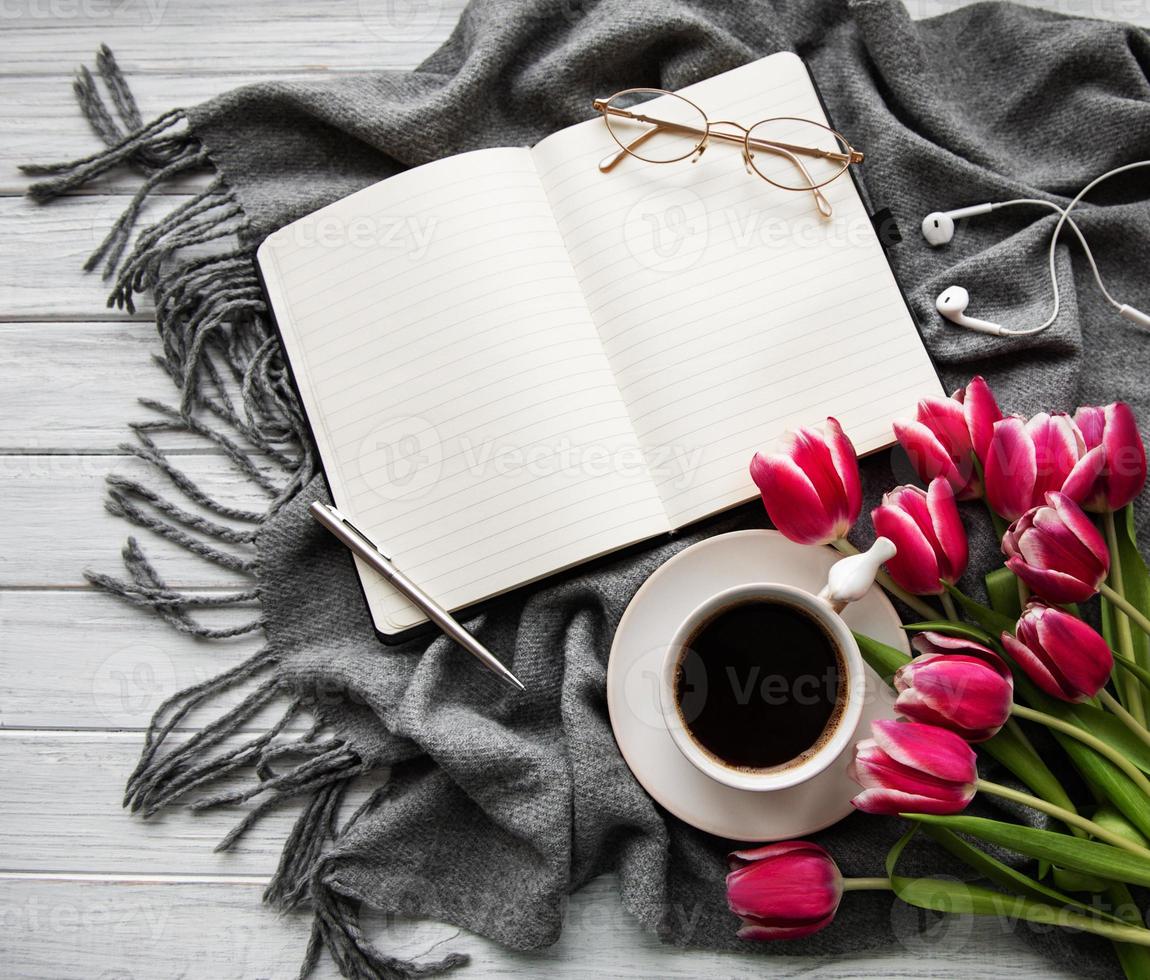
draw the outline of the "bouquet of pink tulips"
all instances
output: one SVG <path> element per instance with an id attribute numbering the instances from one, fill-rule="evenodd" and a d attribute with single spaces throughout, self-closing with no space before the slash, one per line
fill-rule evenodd
<path id="1" fill-rule="evenodd" d="M 898 720 L 875 722 L 870 737 L 856 746 L 850 772 L 862 789 L 852 803 L 864 812 L 905 818 L 910 824 L 877 878 L 844 879 L 830 854 L 811 842 L 783 842 L 732 854 L 727 897 L 747 939 L 782 939 L 806 936 L 831 924 L 845 890 L 884 888 L 910 904 L 930 910 L 1001 916 L 1092 932 L 1112 939 L 1128 977 L 1150 977 L 1150 932 L 1128 886 L 1150 884 L 1150 574 L 1135 542 L 1133 506 L 1147 479 L 1146 455 L 1133 414 L 1126 404 L 1079 408 L 1074 416 L 1041 413 L 1028 420 L 1003 415 L 984 379 L 977 378 L 950 399 L 925 399 L 913 419 L 896 421 L 893 431 L 925 485 L 893 488 L 871 514 L 873 529 L 898 547 L 879 582 L 923 619 L 905 627 L 913 636 L 914 658 L 865 636 L 857 637 L 866 661 L 895 689 Z M 774 527 L 794 541 L 856 551 L 845 538 L 860 516 L 862 497 L 856 454 L 837 421 L 828 418 L 824 432 L 800 429 L 781 453 L 755 456 L 750 468 Z M 987 605 L 957 589 L 970 558 L 960 503 L 983 501 L 1000 539 L 1004 562 L 986 575 Z M 973 868 L 977 882 L 904 877 L 897 872 L 900 855 L 916 833 L 922 833 Z M 963 814 L 978 793 L 1002 797 L 1047 815 L 1042 828 Z M 980 779 L 974 746 L 998 761 L 1025 789 Z M 1065 757 L 1060 766 L 1037 753 L 1026 729 L 1044 726 Z M 1054 772 L 1075 769 L 1089 794 L 1073 799 Z M 1101 633 L 1083 618 L 1096 595 Z M 1007 865 L 984 847 L 1019 854 L 1021 861 Z"/>

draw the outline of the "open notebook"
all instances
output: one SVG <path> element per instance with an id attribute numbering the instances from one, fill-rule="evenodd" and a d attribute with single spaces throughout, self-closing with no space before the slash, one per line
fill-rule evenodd
<path id="1" fill-rule="evenodd" d="M 596 165 L 616 147 L 600 117 L 561 131 L 532 147 L 472 151 L 403 172 L 274 232 L 257 251 L 262 276 L 336 505 L 411 577 L 447 607 L 458 609 L 749 500 L 756 494 L 746 469 L 754 450 L 770 449 L 788 429 L 836 415 L 862 453 L 889 445 L 891 417 L 910 413 L 920 396 L 941 393 L 938 381 L 852 179 L 845 175 L 824 188 L 834 217 L 821 218 L 809 193 L 784 191 L 745 171 L 738 148 L 715 144 L 698 162 L 652 165 L 628 158 L 606 175 Z M 827 119 L 804 63 L 782 52 L 682 90 L 710 116 L 750 123 L 770 115 Z M 362 563 L 359 569 L 376 627 L 387 638 L 424 621 L 422 614 Z"/>

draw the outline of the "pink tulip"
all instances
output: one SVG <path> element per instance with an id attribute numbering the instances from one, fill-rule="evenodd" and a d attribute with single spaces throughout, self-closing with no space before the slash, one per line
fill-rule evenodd
<path id="1" fill-rule="evenodd" d="M 946 479 L 939 477 L 932 481 L 927 492 L 912 486 L 898 487 L 884 495 L 881 505 L 871 512 L 876 534 L 889 538 L 897 548 L 897 555 L 886 564 L 887 571 L 899 586 L 912 593 L 920 595 L 943 593 L 946 584 L 954 584 L 965 570 L 968 558 L 968 543 L 953 491 Z"/>
<path id="2" fill-rule="evenodd" d="M 1053 492 L 1046 495 L 1046 503 L 1028 511 L 1009 527 L 1002 540 L 1002 549 L 1007 558 L 1006 565 L 1037 595 L 1055 604 L 1082 602 L 1094 596 L 1109 572 L 1110 555 L 1104 538 L 1080 507 L 1064 494 Z"/>
<path id="3" fill-rule="evenodd" d="M 954 732 L 969 742 L 980 742 L 990 738 L 998 732 L 1010 716 L 1013 699 L 1013 680 L 1008 668 L 998 655 L 988 648 L 972 641 L 926 631 L 914 638 L 913 645 L 921 654 L 895 672 L 893 683 L 898 694 L 895 704 L 896 710 L 913 721 L 940 726 Z"/>
<path id="4" fill-rule="evenodd" d="M 811 935 L 825 927 L 833 920 L 843 894 L 843 881 L 839 869 L 829 854 L 817 844 L 803 841 L 788 841 L 735 852 L 729 855 L 732 869 L 726 880 L 728 904 L 732 912 L 741 918 L 743 924 L 738 933 L 739 938 L 757 940 L 795 939 Z"/>
<path id="5" fill-rule="evenodd" d="M 1113 656 L 1106 641 L 1090 626 L 1077 617 L 1061 609 L 1032 601 L 1027 606 L 1017 625 L 1015 635 L 1001 634 L 1004 648 L 1036 685 L 1046 693 L 1065 701 L 1080 702 L 1093 697 L 1105 686 L 1113 667 Z"/>
<path id="6" fill-rule="evenodd" d="M 961 737 L 950 731 L 933 725 L 902 721 L 879 720 L 872 723 L 872 738 L 858 743 L 848 774 L 864 789 L 851 800 L 854 807 L 867 813 L 890 814 L 907 813 L 954 814 L 964 809 L 975 794 L 977 786 L 976 754 Z"/>
<path id="7" fill-rule="evenodd" d="M 756 453 L 750 465 L 751 476 L 759 489 L 768 514 L 775 527 L 792 541 L 804 544 L 826 544 L 846 536 L 861 511 L 862 493 L 856 455 L 852 444 L 835 419 L 829 417 L 826 421 L 827 436 L 805 427 L 790 435 L 783 451 L 767 455 Z"/>
<path id="8" fill-rule="evenodd" d="M 1071 418 L 1064 414 L 1039 413 L 1026 422 L 1013 416 L 995 423 L 985 463 L 986 498 L 993 511 L 1010 520 L 1015 520 L 1029 509 L 1042 503 L 1047 492 L 1060 491 L 1078 499 L 1093 483 L 1103 464 L 1103 453 L 1088 451 L 1084 440 Z"/>
<path id="9" fill-rule="evenodd" d="M 1101 512 L 1118 510 L 1130 503 L 1139 495 L 1147 479 L 1147 464 L 1146 455 L 1133 412 L 1127 404 L 1118 402 L 1102 407 L 1080 407 L 1075 414 L 1075 421 L 1089 451 L 1101 450 L 1104 459 L 1101 471 L 1089 485 L 1070 495 L 1083 504 L 1088 511 Z"/>
<path id="10" fill-rule="evenodd" d="M 923 481 L 928 483 L 938 477 L 945 477 L 961 501 L 981 497 L 982 489 L 974 459 L 984 460 L 991 438 L 993 426 L 1002 416 L 994 397 L 983 378 L 975 376 L 965 389 L 958 389 L 950 399 L 928 397 L 918 403 L 915 420 L 897 419 L 893 424 L 894 433 Z"/>

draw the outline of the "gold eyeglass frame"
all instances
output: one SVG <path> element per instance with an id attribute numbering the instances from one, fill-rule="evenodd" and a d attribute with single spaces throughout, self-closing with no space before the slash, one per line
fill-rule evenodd
<path id="1" fill-rule="evenodd" d="M 783 190 L 813 193 L 819 211 L 826 217 L 831 217 L 831 206 L 820 189 L 844 174 L 851 164 L 861 164 L 865 155 L 853 147 L 841 133 L 819 122 L 795 116 L 769 117 L 747 127 L 730 120 L 711 120 L 700 107 L 680 94 L 666 90 L 650 88 L 633 88 L 620 91 L 605 99 L 593 99 L 593 109 L 602 114 L 609 133 L 621 149 L 599 162 L 600 172 L 608 173 L 627 155 L 647 163 L 674 163 L 690 157 L 694 163 L 700 158 L 711 138 L 741 144 L 744 164 L 748 172 Z M 609 104 L 614 100 L 629 93 L 656 93 L 682 100 L 696 110 L 705 123 L 704 129 L 653 117 Z M 751 139 L 751 132 L 759 125 L 778 120 L 796 121 L 816 126 L 833 135 L 846 150 L 838 153 L 813 147 L 760 139 Z M 670 160 L 651 160 L 636 153 L 635 148 L 662 131 L 681 132 L 698 138 L 689 151 Z M 754 149 L 785 156 L 804 176 L 809 186 L 796 187 L 780 184 L 765 175 L 753 165 Z M 629 143 L 621 141 L 609 124 L 608 115 L 617 116 L 653 125 Z M 801 160 L 801 156 L 830 160 L 842 165 L 841 169 L 829 178 L 816 183 Z M 729 126 L 741 132 L 737 133 L 723 131 L 719 126 Z"/>

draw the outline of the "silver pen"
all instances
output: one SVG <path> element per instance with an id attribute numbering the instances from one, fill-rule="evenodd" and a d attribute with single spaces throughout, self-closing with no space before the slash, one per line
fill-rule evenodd
<path id="1" fill-rule="evenodd" d="M 445 609 L 429 596 L 390 561 L 369 538 L 357 528 L 336 508 L 315 500 L 309 507 L 312 516 L 355 554 L 381 575 L 395 588 L 423 611 L 430 621 L 437 625 L 446 635 L 508 683 L 521 691 L 526 689 L 519 679 L 479 642 Z"/>

